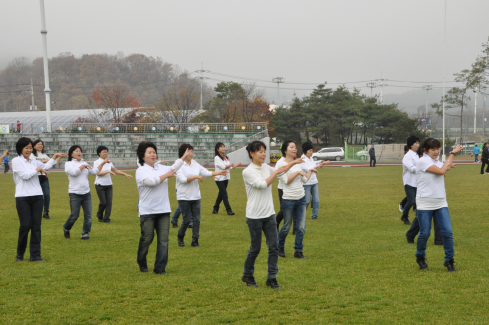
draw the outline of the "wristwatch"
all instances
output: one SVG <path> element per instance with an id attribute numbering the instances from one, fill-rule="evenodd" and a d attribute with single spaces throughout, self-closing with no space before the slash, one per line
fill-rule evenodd
<path id="1" fill-rule="evenodd" d="M 449 155 L 453 155 L 451 154 L 455 155 L 455 154 L 452 150 L 449 154 Z"/>

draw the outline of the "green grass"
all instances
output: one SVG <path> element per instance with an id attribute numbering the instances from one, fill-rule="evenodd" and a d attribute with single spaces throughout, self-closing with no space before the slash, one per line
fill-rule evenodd
<path id="1" fill-rule="evenodd" d="M 229 190 L 230 202 L 237 216 L 216 215 L 210 214 L 218 190 L 213 180 L 208 178 L 202 185 L 202 216 L 200 248 L 177 247 L 176 229 L 170 229 L 169 261 L 166 276 L 139 272 L 136 255 L 140 232 L 136 205 L 138 197 L 135 181 L 113 176 L 115 198 L 111 224 L 93 223 L 90 242 L 79 240 L 83 216 L 73 227 L 71 240 L 63 239 L 62 226 L 69 214 L 68 185 L 66 173 L 51 173 L 50 178 L 52 203 L 51 220 L 42 222 L 42 255 L 46 263 L 15 262 L 18 226 L 12 174 L 1 174 L 0 228 L 2 232 L 0 239 L 0 323 L 45 324 L 99 324 L 124 323 L 153 324 L 157 323 L 186 324 L 258 323 L 266 324 L 368 323 L 372 324 L 413 323 L 440 324 L 486 323 L 489 315 L 489 248 L 486 241 L 489 222 L 485 186 L 488 176 L 478 175 L 480 165 L 465 165 L 449 172 L 446 183 L 455 241 L 456 273 L 448 273 L 443 266 L 443 248 L 433 245 L 433 235 L 428 242 L 427 255 L 430 271 L 420 271 L 415 261 L 415 246 L 406 244 L 405 233 L 409 227 L 401 222 L 397 205 L 404 196 L 400 167 L 356 168 L 324 168 L 319 173 L 321 204 L 319 220 L 312 222 L 309 208 L 304 245 L 305 260 L 293 259 L 293 235 L 289 235 L 286 245 L 287 258 L 280 258 L 278 280 L 282 290 L 273 290 L 265 286 L 267 250 L 265 246 L 257 260 L 255 277 L 260 287 L 248 288 L 241 281 L 244 260 L 249 246 L 249 235 L 245 220 L 246 195 L 240 170 L 233 170 Z M 172 207 L 176 208 L 174 178 L 169 185 Z M 147 257 L 151 272 L 155 253 L 154 242 Z M 278 205 L 276 181 L 273 188 L 276 212 Z M 92 187 L 94 212 L 99 202 Z"/>

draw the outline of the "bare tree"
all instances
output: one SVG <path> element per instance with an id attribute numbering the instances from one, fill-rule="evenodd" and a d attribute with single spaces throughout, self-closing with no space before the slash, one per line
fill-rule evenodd
<path id="1" fill-rule="evenodd" d="M 125 108 L 139 108 L 139 102 L 135 98 L 130 95 L 129 87 L 126 85 L 119 82 L 111 86 L 105 86 L 93 92 L 93 98 L 96 103 L 99 107 L 104 107 L 112 116 L 113 122 L 120 122 Z"/>

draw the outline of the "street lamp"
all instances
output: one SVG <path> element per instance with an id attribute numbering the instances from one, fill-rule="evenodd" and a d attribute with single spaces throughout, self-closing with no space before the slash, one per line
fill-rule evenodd
<path id="1" fill-rule="evenodd" d="M 280 106 L 280 100 L 279 85 L 280 83 L 284 83 L 285 78 L 282 76 L 278 76 L 280 77 L 273 78 L 272 81 L 273 83 L 277 83 L 277 87 L 278 97 L 277 105 Z"/>
<path id="2" fill-rule="evenodd" d="M 426 99 L 425 112 L 425 117 L 427 120 L 428 114 L 428 92 L 431 90 L 433 90 L 433 84 L 429 84 L 424 86 L 423 85 L 423 89 L 427 91 Z M 427 129 L 427 124 L 425 124 L 425 125 Z"/>
<path id="3" fill-rule="evenodd" d="M 477 91 L 476 89 L 472 89 L 475 94 L 474 112 L 474 135 L 476 132 L 476 112 L 477 96 Z"/>

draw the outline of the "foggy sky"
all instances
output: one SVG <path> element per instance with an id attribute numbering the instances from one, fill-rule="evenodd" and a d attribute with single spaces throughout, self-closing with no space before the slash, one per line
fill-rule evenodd
<path id="1" fill-rule="evenodd" d="M 170 1 L 86 0 L 82 1 L 46 0 L 45 5 L 49 57 L 68 51 L 78 56 L 93 53 L 139 53 L 160 58 L 190 71 L 198 70 L 203 61 L 205 70 L 253 79 L 270 80 L 277 76 L 284 76 L 286 82 L 280 87 L 296 89 L 297 96 L 307 95 L 320 82 L 336 83 L 363 81 L 354 85 L 365 87 L 365 81 L 381 78 L 389 79 L 383 94 L 399 94 L 413 89 L 392 86 L 423 86 L 419 84 L 394 82 L 390 80 L 430 82 L 441 82 L 443 78 L 443 46 L 444 0 L 359 0 L 273 1 L 269 0 L 223 1 L 203 0 Z M 453 81 L 453 73 L 470 67 L 489 37 L 489 0 L 447 0 L 447 36 L 446 81 Z M 24 56 L 33 59 L 42 55 L 40 12 L 39 1 L 1 0 L 0 7 L 1 36 L 0 69 L 16 56 Z M 268 100 L 277 102 L 276 83 L 256 82 L 259 86 L 273 87 L 266 89 Z M 222 80 L 244 81 L 205 73 L 207 77 Z M 294 90 L 282 90 L 280 95 L 290 99 Z M 362 88 L 362 93 L 370 94 L 370 88 Z M 217 81 L 207 80 L 213 86 Z M 447 87 L 456 85 L 448 82 Z"/>

